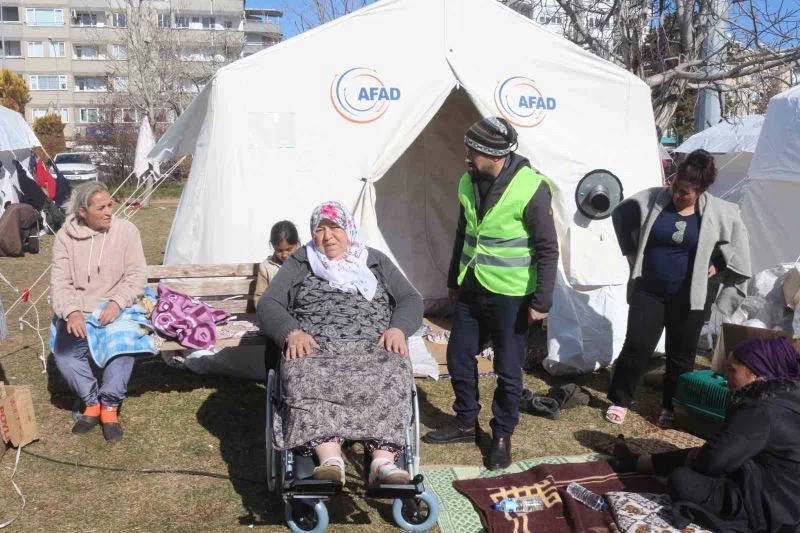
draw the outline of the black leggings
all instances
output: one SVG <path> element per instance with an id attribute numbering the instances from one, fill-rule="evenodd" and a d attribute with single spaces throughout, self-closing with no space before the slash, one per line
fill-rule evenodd
<path id="1" fill-rule="evenodd" d="M 625 342 L 615 364 L 608 398 L 616 405 L 628 408 L 632 403 L 637 385 L 643 374 L 648 361 L 653 354 L 663 331 L 666 329 L 666 370 L 663 389 L 662 408 L 673 410 L 672 400 L 679 375 L 694 370 L 697 344 L 705 319 L 705 310 L 690 311 L 688 286 L 675 295 L 668 297 L 659 296 L 642 288 L 638 281 L 630 298 L 630 304 Z"/>

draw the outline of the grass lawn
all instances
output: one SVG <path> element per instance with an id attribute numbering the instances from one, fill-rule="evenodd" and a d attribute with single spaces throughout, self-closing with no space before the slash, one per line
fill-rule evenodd
<path id="1" fill-rule="evenodd" d="M 16 321 L 24 307 L 19 306 L 7 317 L 12 336 L 0 345 L 0 380 L 32 388 L 41 439 L 25 448 L 16 478 L 28 500 L 23 516 L 11 527 L 11 531 L 89 532 L 94 531 L 231 531 L 252 526 L 264 531 L 285 531 L 282 504 L 269 500 L 264 483 L 264 389 L 263 384 L 202 376 L 169 368 L 159 358 L 137 362 L 120 418 L 126 432 L 124 440 L 115 446 L 106 445 L 98 428 L 86 436 L 72 436 L 69 409 L 74 398 L 56 373 L 43 373 L 38 358 L 43 346 L 30 326 L 21 332 Z M 615 434 L 620 428 L 601 419 L 609 373 L 603 371 L 589 375 L 557 379 L 542 373 L 524 376 L 527 386 L 541 392 L 552 384 L 574 381 L 597 391 L 595 405 L 565 411 L 557 422 L 524 415 L 513 439 L 513 459 L 585 453 L 586 449 L 574 436 L 584 429 Z M 331 531 L 398 531 L 391 520 L 391 501 L 365 501 L 356 468 L 350 465 L 344 497 L 330 504 Z M 133 217 L 142 233 L 148 264 L 160 263 L 175 209 L 174 205 L 156 204 Z M 437 427 L 450 419 L 452 396 L 450 381 L 419 381 L 421 416 L 424 428 Z M 49 264 L 52 237 L 44 237 L 40 254 L 17 258 L 0 258 L 0 271 L 18 288 L 28 287 Z M 659 392 L 644 387 L 624 427 L 626 435 L 641 436 L 653 430 L 660 403 Z M 482 464 L 481 451 L 472 444 L 459 444 L 440 447 L 422 444 L 422 464 Z M 15 450 L 9 450 L 0 461 L 0 523 L 14 515 L 19 501 L 9 481 L 14 462 Z M 494 379 L 481 379 L 482 427 L 488 432 Z M 0 295 L 6 310 L 17 297 L 4 283 Z M 51 312 L 44 297 L 37 308 L 44 329 Z M 133 470 L 171 471 L 167 473 L 141 473 Z M 352 457 L 349 464 L 360 464 L 360 458 Z M 26 320 L 34 321 L 34 313 L 28 312 Z"/>

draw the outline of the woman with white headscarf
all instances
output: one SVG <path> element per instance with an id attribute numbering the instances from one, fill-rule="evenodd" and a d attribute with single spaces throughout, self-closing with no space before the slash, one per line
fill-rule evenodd
<path id="1" fill-rule="evenodd" d="M 293 448 L 302 455 L 317 454 L 320 465 L 314 472 L 314 478 L 344 482 L 344 464 L 340 446 L 346 441 L 362 441 L 372 458 L 369 480 L 385 483 L 408 483 L 410 474 L 394 465 L 401 449 L 411 410 L 410 388 L 411 368 L 406 341 L 420 326 L 423 312 L 422 298 L 389 258 L 377 250 L 367 247 L 360 238 L 352 216 L 346 208 L 337 202 L 324 202 L 313 211 L 310 223 L 312 239 L 287 260 L 258 303 L 259 320 L 266 335 L 278 346 L 283 347 L 284 359 L 279 366 L 285 399 L 275 418 L 275 445 L 284 449 Z"/>

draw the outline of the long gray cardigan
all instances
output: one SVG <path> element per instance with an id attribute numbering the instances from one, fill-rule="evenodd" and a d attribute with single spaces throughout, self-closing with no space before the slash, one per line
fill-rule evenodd
<path id="1" fill-rule="evenodd" d="M 704 192 L 698 199 L 697 208 L 701 219 L 699 236 L 690 287 L 690 309 L 695 310 L 704 310 L 708 289 L 708 268 L 711 263 L 723 265 L 718 275 L 722 288 L 716 303 L 724 314 L 731 314 L 746 295 L 746 285 L 751 273 L 749 238 L 737 205 Z M 616 232 L 624 255 L 636 254 L 631 275 L 632 281 L 642 276 L 644 253 L 650 233 L 657 217 L 671 201 L 670 189 L 663 187 L 657 187 L 642 191 L 622 202 L 615 210 L 613 219 Z M 633 248 L 627 249 L 632 244 Z"/>
<path id="2" fill-rule="evenodd" d="M 299 324 L 291 314 L 295 300 L 301 284 L 309 275 L 313 275 L 307 256 L 306 247 L 301 247 L 291 257 L 287 259 L 260 299 L 257 308 L 258 317 L 262 331 L 279 346 L 283 346 L 289 333 L 300 328 Z M 392 261 L 380 251 L 368 247 L 367 264 L 380 283 L 384 285 L 389 295 L 393 309 L 390 327 L 396 327 L 403 331 L 408 338 L 421 326 L 424 308 L 422 297 Z"/>

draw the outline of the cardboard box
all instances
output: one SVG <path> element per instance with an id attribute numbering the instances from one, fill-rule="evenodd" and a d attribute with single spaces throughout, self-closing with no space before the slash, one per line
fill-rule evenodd
<path id="1" fill-rule="evenodd" d="M 740 342 L 751 338 L 770 339 L 783 337 L 792 340 L 793 332 L 766 329 L 730 324 L 722 324 L 722 333 L 718 337 L 712 359 L 712 369 L 719 373 L 724 373 L 727 360 L 734 347 Z M 792 342 L 796 349 L 800 350 L 800 340 Z"/>
<path id="2" fill-rule="evenodd" d="M 4 442 L 17 447 L 26 445 L 38 438 L 38 430 L 33 407 L 33 403 L 30 388 L 26 386 L 6 386 L 0 383 L 0 433 Z"/>
<path id="3" fill-rule="evenodd" d="M 782 285 L 783 293 L 787 306 L 795 311 L 800 303 L 800 267 L 796 267 L 789 271 Z"/>

